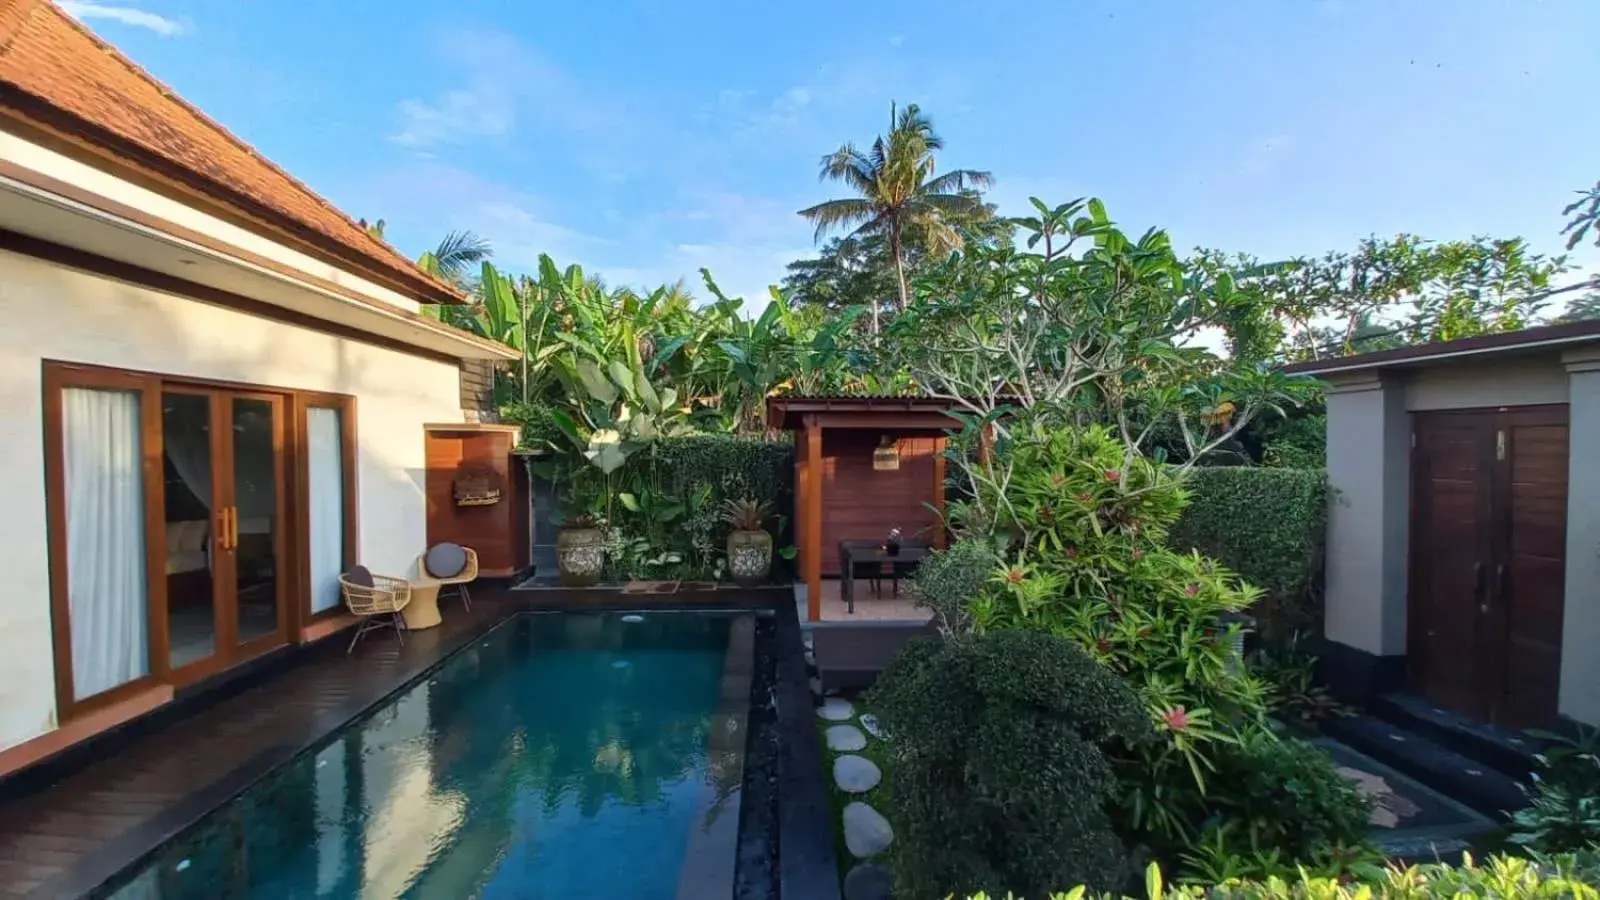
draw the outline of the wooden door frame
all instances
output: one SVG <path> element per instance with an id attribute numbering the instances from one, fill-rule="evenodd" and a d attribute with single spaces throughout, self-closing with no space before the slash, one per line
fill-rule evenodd
<path id="1" fill-rule="evenodd" d="M 42 422 L 45 470 L 47 544 L 57 720 L 64 722 L 118 702 L 157 685 L 181 686 L 230 668 L 281 645 L 301 640 L 302 630 L 310 622 L 340 615 L 342 606 L 312 617 L 307 543 L 309 539 L 308 454 L 305 440 L 307 408 L 330 407 L 340 410 L 344 481 L 344 547 L 346 564 L 354 564 L 359 540 L 356 409 L 354 396 L 47 359 L 42 361 Z M 213 422 L 217 406 L 227 406 L 227 434 L 231 437 L 231 406 L 225 398 L 240 395 L 275 398 L 275 467 L 278 527 L 273 544 L 279 560 L 278 597 L 279 631 L 240 645 L 223 646 L 223 629 L 217 629 L 217 650 L 202 664 L 171 668 L 166 565 L 165 481 L 162 394 L 168 391 L 211 396 Z M 67 582 L 67 537 L 62 390 L 73 387 L 136 392 L 140 397 L 141 456 L 144 491 L 148 674 L 88 698 L 77 699 L 72 681 L 70 597 Z M 224 429 L 213 429 L 213 485 L 227 481 L 223 498 L 232 497 L 232 470 L 222 464 L 230 458 L 215 453 Z"/>
<path id="2" fill-rule="evenodd" d="M 231 601 L 227 610 L 229 628 L 226 633 L 230 658 L 226 666 L 236 665 L 291 642 L 292 619 L 287 587 L 297 576 L 299 567 L 288 551 L 287 531 L 298 523 L 289 516 L 286 454 L 290 452 L 286 439 L 290 409 L 289 398 L 278 392 L 233 390 L 221 393 L 228 412 L 226 433 L 228 500 L 233 513 L 235 532 L 238 517 L 235 444 L 234 401 L 239 399 L 258 400 L 269 403 L 272 410 L 272 431 L 275 527 L 273 534 L 273 551 L 277 570 L 274 579 L 274 606 L 276 614 L 275 631 L 244 641 L 240 639 L 238 621 L 238 570 L 237 543 L 231 549 L 229 582 Z M 309 536 L 302 531 L 298 536 L 303 541 Z"/>
<path id="3" fill-rule="evenodd" d="M 359 561 L 358 529 L 359 483 L 358 479 L 357 400 L 352 396 L 322 392 L 296 391 L 290 399 L 290 427 L 296 451 L 291 473 L 294 483 L 291 499 L 296 531 L 309 548 L 310 528 L 310 496 L 309 411 L 314 408 L 334 409 L 340 416 L 340 425 L 344 534 L 342 558 L 345 570 Z M 289 628 L 293 634 L 311 624 L 345 615 L 345 607 L 341 603 L 321 612 L 312 612 L 313 589 L 308 552 L 296 553 L 297 563 L 295 577 L 305 603 L 295 604 Z"/>

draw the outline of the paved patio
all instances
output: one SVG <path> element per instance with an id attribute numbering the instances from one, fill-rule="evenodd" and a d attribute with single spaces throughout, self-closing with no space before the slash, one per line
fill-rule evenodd
<path id="1" fill-rule="evenodd" d="M 923 623 L 931 618 L 931 611 L 916 606 L 910 597 L 907 584 L 902 580 L 896 597 L 891 580 L 884 578 L 881 583 L 881 596 L 873 591 L 870 582 L 863 578 L 857 578 L 854 585 L 855 613 L 849 613 L 841 596 L 839 579 L 826 579 L 822 580 L 821 622 L 863 622 L 886 621 Z"/>

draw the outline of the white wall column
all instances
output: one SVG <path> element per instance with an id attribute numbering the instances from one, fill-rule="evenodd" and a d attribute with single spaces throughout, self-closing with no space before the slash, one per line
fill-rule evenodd
<path id="1" fill-rule="evenodd" d="M 1325 637 L 1374 657 L 1403 657 L 1406 647 L 1407 555 L 1411 432 L 1402 384 L 1374 373 L 1332 377 L 1327 395 L 1327 469 L 1331 488 L 1326 560 Z"/>
<path id="2" fill-rule="evenodd" d="M 1593 725 L 1600 725 L 1600 630 L 1600 350 L 1588 348 L 1568 352 L 1563 358 L 1569 378 L 1569 461 L 1565 585 L 1559 705 L 1559 712 L 1566 717 Z"/>

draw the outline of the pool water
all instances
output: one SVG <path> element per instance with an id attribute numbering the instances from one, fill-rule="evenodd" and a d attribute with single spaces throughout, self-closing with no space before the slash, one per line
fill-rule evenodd
<path id="1" fill-rule="evenodd" d="M 164 849 L 109 896 L 124 900 L 237 897 L 387 900 L 394 898 L 635 898 L 728 897 L 732 893 L 751 668 L 753 617 L 738 614 L 652 613 L 635 622 L 616 615 L 535 614 L 513 617 L 371 714 L 252 787 Z"/>

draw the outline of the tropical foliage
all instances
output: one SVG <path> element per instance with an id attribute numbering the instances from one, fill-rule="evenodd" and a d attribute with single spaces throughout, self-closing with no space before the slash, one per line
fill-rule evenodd
<path id="1" fill-rule="evenodd" d="M 1145 900 L 1168 898 L 1210 898 L 1214 900 L 1420 900 L 1468 898 L 1565 898 L 1569 900 L 1593 900 L 1600 897 L 1600 867 L 1593 851 L 1533 861 L 1511 856 L 1493 856 L 1480 865 L 1469 854 L 1459 866 L 1440 863 L 1406 867 L 1389 867 L 1368 880 L 1326 876 L 1303 870 L 1259 880 L 1231 880 L 1216 884 L 1171 885 L 1164 882 L 1160 868 L 1152 863 L 1145 874 L 1141 897 Z M 1081 886 L 1064 892 L 1049 894 L 1050 900 L 1133 900 L 1124 894 L 1100 894 Z M 999 900 L 1000 895 L 979 894 L 969 896 L 968 900 Z"/>

